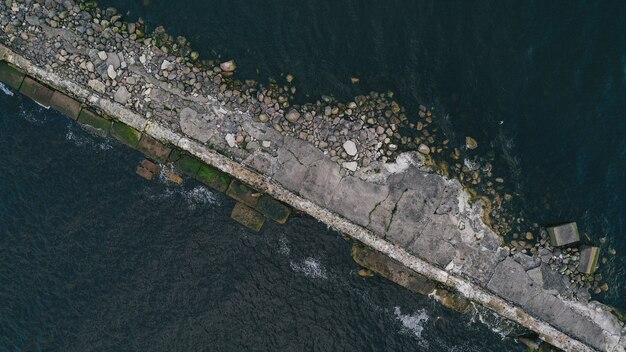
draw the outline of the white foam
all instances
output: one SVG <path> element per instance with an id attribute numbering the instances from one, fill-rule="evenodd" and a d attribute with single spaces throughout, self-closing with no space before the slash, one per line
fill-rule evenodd
<path id="1" fill-rule="evenodd" d="M 12 90 L 2 83 L 0 81 L 0 90 L 6 95 L 10 96 L 14 96 L 14 94 Z"/>
<path id="2" fill-rule="evenodd" d="M 423 324 L 429 320 L 429 317 L 427 313 L 424 309 L 420 309 L 412 314 L 402 314 L 400 307 L 394 307 L 394 314 L 397 320 L 401 322 L 402 326 L 401 332 L 404 333 L 411 334 L 417 338 L 423 343 L 425 342 L 422 338 L 422 333 L 424 329 Z"/>
<path id="3" fill-rule="evenodd" d="M 300 263 L 297 263 L 293 261 L 290 261 L 290 265 L 293 270 L 301 273 L 308 277 L 316 279 L 326 279 L 327 277 L 326 270 L 318 259 L 313 257 L 309 257 L 305 259 Z"/>
<path id="4" fill-rule="evenodd" d="M 195 210 L 198 206 L 209 205 L 219 205 L 216 195 L 212 191 L 205 187 L 201 186 L 197 186 L 191 189 L 186 189 L 176 185 L 172 185 L 168 182 L 168 187 L 163 191 L 156 194 L 150 194 L 149 197 L 163 200 L 170 199 L 174 197 L 182 197 L 187 204 L 190 210 Z M 165 178 L 162 173 L 160 179 L 165 183 Z"/>
<path id="5" fill-rule="evenodd" d="M 283 235 L 279 238 L 279 250 L 278 248 L 279 254 L 280 254 L 287 257 L 290 255 L 290 249 L 288 246 L 288 242 L 287 238 Z"/>

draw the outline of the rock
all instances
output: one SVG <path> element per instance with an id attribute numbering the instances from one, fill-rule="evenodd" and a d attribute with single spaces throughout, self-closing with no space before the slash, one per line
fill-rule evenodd
<path id="1" fill-rule="evenodd" d="M 236 143 L 236 141 L 235 137 L 231 134 L 230 133 L 226 135 L 225 139 L 227 143 L 231 148 L 235 147 Z"/>
<path id="2" fill-rule="evenodd" d="M 418 147 L 418 151 L 422 154 L 426 155 L 430 154 L 430 149 L 427 145 L 423 144 L 420 144 Z"/>
<path id="3" fill-rule="evenodd" d="M 351 140 L 349 140 L 343 143 L 343 148 L 347 154 L 351 156 L 355 156 L 357 153 L 357 149 L 356 144 Z"/>
<path id="4" fill-rule="evenodd" d="M 196 61 L 199 59 L 200 54 L 196 51 L 192 51 L 190 54 L 190 59 L 195 62 Z"/>
<path id="5" fill-rule="evenodd" d="M 115 70 L 112 65 L 109 65 L 107 69 L 107 74 L 110 79 L 115 80 L 117 78 L 117 74 Z"/>
<path id="6" fill-rule="evenodd" d="M 162 71 L 169 70 L 171 69 L 172 65 L 168 60 L 164 60 L 161 65 L 161 69 Z"/>
<path id="7" fill-rule="evenodd" d="M 285 117 L 289 122 L 293 123 L 297 122 L 300 118 L 301 115 L 300 114 L 297 110 L 293 109 L 291 109 L 285 116 Z"/>
<path id="8" fill-rule="evenodd" d="M 90 62 L 87 62 L 85 66 L 88 72 L 95 72 L 95 67 L 93 63 L 89 61 Z"/>
<path id="9" fill-rule="evenodd" d="M 271 145 L 271 141 L 269 141 L 265 140 L 267 141 L 262 141 L 261 145 L 265 148 L 269 148 Z"/>
<path id="10" fill-rule="evenodd" d="M 143 53 L 139 58 L 139 60 L 141 64 L 145 64 L 146 62 L 146 57 Z"/>
<path id="11" fill-rule="evenodd" d="M 356 84 L 359 83 L 360 79 L 356 77 L 351 77 L 351 82 L 352 84 Z"/>
<path id="12" fill-rule="evenodd" d="M 468 149 L 472 150 L 477 148 L 478 146 L 478 145 L 477 141 L 473 138 L 469 136 L 466 136 L 466 145 Z"/>
<path id="13" fill-rule="evenodd" d="M 222 71 L 229 72 L 234 72 L 236 69 L 236 64 L 233 59 L 220 64 L 220 68 Z"/>
<path id="14" fill-rule="evenodd" d="M 266 114 L 260 114 L 259 117 L 259 121 L 264 123 L 268 121 L 269 121 L 269 116 Z"/>
<path id="15" fill-rule="evenodd" d="M 121 61 L 119 57 L 116 53 L 109 53 L 107 54 L 107 58 L 106 60 L 107 64 L 113 66 L 114 69 L 118 69 L 121 65 Z"/>
<path id="16" fill-rule="evenodd" d="M 363 268 L 358 271 L 358 275 L 361 277 L 372 277 L 374 275 L 372 271 L 368 269 Z"/>
<path id="17" fill-rule="evenodd" d="M 356 161 L 352 161 L 350 162 L 344 162 L 342 165 L 344 168 L 350 171 L 356 171 L 358 167 L 358 163 Z"/>
<path id="18" fill-rule="evenodd" d="M 108 59 L 107 58 L 108 56 L 106 52 L 102 51 L 100 51 L 99 53 L 98 51 L 98 56 L 100 60 L 104 61 Z"/>
<path id="19" fill-rule="evenodd" d="M 105 84 L 97 80 L 93 79 L 88 81 L 88 86 L 98 93 L 105 93 L 106 88 Z"/>
<path id="20" fill-rule="evenodd" d="M 532 240 L 534 237 L 532 233 L 530 232 L 526 232 L 526 235 L 525 236 L 527 240 Z"/>
<path id="21" fill-rule="evenodd" d="M 290 74 L 289 73 L 286 77 L 287 82 L 290 83 L 294 80 L 294 76 Z"/>
<path id="22" fill-rule="evenodd" d="M 114 95 L 114 100 L 119 103 L 123 105 L 127 103 L 131 96 L 130 94 L 125 86 L 120 86 L 117 90 Z"/>

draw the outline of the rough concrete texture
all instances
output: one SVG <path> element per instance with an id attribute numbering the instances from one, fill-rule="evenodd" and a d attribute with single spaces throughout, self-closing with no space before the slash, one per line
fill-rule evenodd
<path id="1" fill-rule="evenodd" d="M 320 150 L 304 141 L 281 135 L 265 124 L 255 122 L 248 112 L 229 109 L 210 96 L 190 96 L 156 80 L 140 62 L 140 54 L 150 55 L 150 47 L 140 48 L 134 52 L 125 52 L 124 57 L 135 62 L 128 67 L 136 81 L 146 87 L 144 93 L 151 98 L 152 106 L 162 105 L 157 111 L 176 109 L 179 113 L 173 116 L 139 114 L 115 102 L 113 90 L 97 91 L 85 82 L 77 83 L 65 76 L 64 66 L 44 69 L 8 48 L 0 44 L 0 57 L 30 75 L 166 145 L 176 146 L 202 161 L 301 211 L 307 213 L 425 277 L 447 287 L 503 316 L 537 332 L 544 340 L 564 350 L 581 351 L 596 349 L 607 351 L 625 351 L 626 342 L 625 333 L 621 325 L 604 305 L 573 301 L 567 285 L 556 285 L 543 265 L 526 271 L 527 266 L 509 257 L 499 238 L 482 220 L 482 207 L 480 201 L 470 205 L 469 196 L 458 182 L 428 172 L 423 156 L 418 153 L 401 154 L 394 163 L 373 163 L 350 175 Z M 240 126 L 257 142 L 254 146 L 228 145 L 225 135 L 234 133 Z M 96 118 L 83 110 L 78 120 L 104 131 L 110 127 L 110 121 Z M 197 175 L 201 163 L 184 156 L 176 164 L 193 177 Z M 66 45 L 66 51 L 85 56 L 86 50 Z M 241 200 L 253 205 L 253 196 L 247 192 Z M 238 188 L 233 194 L 242 195 Z"/>

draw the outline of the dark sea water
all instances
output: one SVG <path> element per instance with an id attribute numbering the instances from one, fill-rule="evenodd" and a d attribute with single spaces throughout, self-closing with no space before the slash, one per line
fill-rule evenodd
<path id="1" fill-rule="evenodd" d="M 423 296 L 414 294 L 379 277 L 362 279 L 350 255 L 351 244 L 340 235 L 310 218 L 293 218 L 284 226 L 269 222 L 259 234 L 250 232 L 228 218 L 234 202 L 222 194 L 214 192 L 191 180 L 179 187 L 160 180 L 149 182 L 134 174 L 142 155 L 114 141 L 91 135 L 61 114 L 43 109 L 21 95 L 10 96 L 0 93 L 0 290 L 0 351 L 497 351 L 522 349 L 511 339 L 502 337 L 513 332 L 490 313 L 456 313 Z"/>
<path id="2" fill-rule="evenodd" d="M 260 234 L 252 234 L 229 220 L 232 201 L 189 180 L 180 188 L 158 181 L 149 183 L 133 174 L 141 155 L 114 142 L 90 135 L 54 112 L 44 110 L 22 97 L 0 94 L 0 333 L 0 351 L 245 351 L 249 350 L 312 351 L 498 351 L 521 349 L 510 339 L 501 339 L 509 331 L 486 313 L 459 314 L 377 277 L 362 280 L 356 273 L 359 267 L 350 260 L 350 244 L 312 219 L 298 217 L 282 227 L 269 222 Z M 100 2 L 144 18 L 152 27 L 163 24 L 170 33 L 186 36 L 204 57 L 236 58 L 239 78 L 264 80 L 292 73 L 303 100 L 329 93 L 346 99 L 371 90 L 394 91 L 400 103 L 414 110 L 419 103 L 434 106 L 441 125 L 453 142 L 460 146 L 467 134 L 479 140 L 476 156 L 494 153 L 496 173 L 503 176 L 528 220 L 542 224 L 573 220 L 596 243 L 606 236 L 602 249 L 608 262 L 601 267 L 611 290 L 595 298 L 626 309 L 626 1 L 519 1 L 319 0 L 315 1 L 253 0 L 167 0 L 135 1 L 109 0 Z M 362 79 L 358 86 L 350 83 L 352 75 Z"/>
<path id="3" fill-rule="evenodd" d="M 151 28 L 163 24 L 172 35 L 185 35 L 205 58 L 237 59 L 238 77 L 266 82 L 269 77 L 282 81 L 281 75 L 293 74 L 302 100 L 318 99 L 324 93 L 347 99 L 373 90 L 394 92 L 399 102 L 415 114 L 418 104 L 433 106 L 440 126 L 454 145 L 463 146 L 467 134 L 477 139 L 480 145 L 469 157 L 495 156 L 494 173 L 504 177 L 517 209 L 527 222 L 543 225 L 572 221 L 597 245 L 605 238 L 601 254 L 607 261 L 600 270 L 610 286 L 609 291 L 593 297 L 626 310 L 626 137 L 626 0 L 593 1 L 577 0 L 562 1 L 310 0 L 306 1 L 258 0 L 147 0 L 137 1 L 105 0 L 103 4 L 116 7 L 134 18 L 143 17 Z M 350 83 L 353 75 L 362 79 L 358 86 Z M 608 254 L 610 249 L 616 250 L 617 255 Z"/>

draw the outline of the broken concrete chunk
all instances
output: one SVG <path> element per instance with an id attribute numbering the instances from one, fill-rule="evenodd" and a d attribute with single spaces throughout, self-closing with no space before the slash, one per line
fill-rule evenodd
<path id="1" fill-rule="evenodd" d="M 568 223 L 556 226 L 548 227 L 547 231 L 549 235 L 552 246 L 559 247 L 573 244 L 579 241 L 580 237 L 577 225 L 574 221 L 570 223 Z"/>

